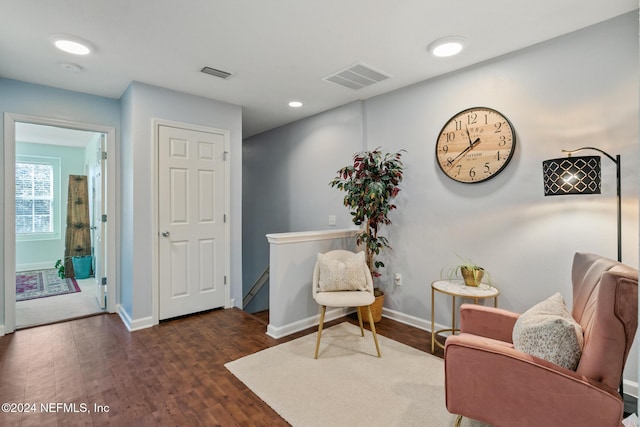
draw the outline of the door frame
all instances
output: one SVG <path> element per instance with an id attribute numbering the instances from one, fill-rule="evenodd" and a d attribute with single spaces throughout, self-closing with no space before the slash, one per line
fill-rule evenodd
<path id="1" fill-rule="evenodd" d="M 224 135 L 224 153 L 225 157 L 224 166 L 224 214 L 226 218 L 225 225 L 225 260 L 224 264 L 225 286 L 225 308 L 231 308 L 231 296 L 230 257 L 231 253 L 230 236 L 231 225 L 230 206 L 230 179 L 231 175 L 230 166 L 230 130 L 156 118 L 152 118 L 153 157 L 152 172 L 153 178 L 152 227 L 153 233 L 152 252 L 152 270 L 151 274 L 152 286 L 152 324 L 159 324 L 159 295 L 160 291 L 159 270 L 159 253 L 160 235 L 158 214 L 159 214 L 159 127 L 164 126 L 208 133 L 216 133 Z"/>
<path id="2" fill-rule="evenodd" d="M 118 218 L 116 212 L 117 198 L 116 173 L 116 132 L 114 127 L 29 115 L 4 112 L 4 119 L 4 268 L 4 329 L 0 331 L 0 336 L 15 331 L 16 315 L 15 286 L 6 285 L 15 282 L 16 243 L 15 228 L 15 127 L 18 122 L 59 127 L 107 134 L 107 150 L 111 161 L 107 162 L 106 192 L 108 196 L 107 201 L 107 212 L 108 224 L 106 236 L 107 242 L 107 312 L 114 313 L 116 309 L 116 290 L 117 276 L 116 239 L 118 224 Z"/>

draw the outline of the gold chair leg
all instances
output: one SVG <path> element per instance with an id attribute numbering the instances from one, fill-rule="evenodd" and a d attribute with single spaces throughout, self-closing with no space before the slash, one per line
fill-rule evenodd
<path id="1" fill-rule="evenodd" d="M 381 357 L 381 355 L 378 342 L 374 323 L 373 318 L 371 311 L 370 306 L 367 306 L 368 315 L 370 323 L 371 331 L 373 335 L 374 340 L 378 356 L 379 357 Z"/>
<path id="2" fill-rule="evenodd" d="M 454 423 L 454 427 L 460 427 L 462 419 L 463 418 L 462 415 L 458 415 Z"/>
<path id="3" fill-rule="evenodd" d="M 318 357 L 319 348 L 321 337 L 323 326 L 324 319 L 325 315 L 326 307 L 324 304 L 321 308 L 321 312 L 319 325 L 318 330 L 317 340 L 314 359 L 315 358 L 316 360 Z"/>
<path id="4" fill-rule="evenodd" d="M 357 307 L 357 314 L 360 328 L 361 332 L 361 336 L 364 337 L 364 332 L 362 316 L 362 311 L 361 311 L 363 307 Z"/>

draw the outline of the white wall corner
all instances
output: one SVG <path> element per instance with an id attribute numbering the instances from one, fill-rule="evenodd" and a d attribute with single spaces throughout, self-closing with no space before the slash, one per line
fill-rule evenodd
<path id="1" fill-rule="evenodd" d="M 131 332 L 152 327 L 154 325 L 152 316 L 145 317 L 140 319 L 132 320 L 131 318 L 122 305 L 119 304 L 117 310 L 118 313 L 121 319 L 129 331 Z"/>

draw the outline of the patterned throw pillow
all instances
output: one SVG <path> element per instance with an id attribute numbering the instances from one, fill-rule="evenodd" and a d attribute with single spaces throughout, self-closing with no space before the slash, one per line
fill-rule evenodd
<path id="1" fill-rule="evenodd" d="M 323 254 L 319 253 L 317 257 L 319 268 L 319 291 L 323 292 L 336 291 L 350 291 L 367 290 L 367 279 L 365 271 L 365 257 L 364 252 L 360 252 L 348 258 L 344 262 L 336 259 L 331 258 Z"/>
<path id="2" fill-rule="evenodd" d="M 583 341 L 583 334 L 581 326 L 575 321 L 567 309 L 560 292 L 534 306 L 521 315 L 515 323 L 512 336 L 515 349 L 538 357 L 572 370 L 577 368 L 582 353 Z"/>

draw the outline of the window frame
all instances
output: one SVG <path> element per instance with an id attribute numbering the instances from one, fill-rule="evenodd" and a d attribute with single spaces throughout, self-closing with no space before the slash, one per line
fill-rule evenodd
<path id="1" fill-rule="evenodd" d="M 43 164 L 50 165 L 53 171 L 53 197 L 51 210 L 53 231 L 49 232 L 44 232 L 22 233 L 15 232 L 16 242 L 25 241 L 59 240 L 61 237 L 62 222 L 61 209 L 62 202 L 61 197 L 61 159 L 54 157 L 26 155 L 16 155 L 15 163 Z"/>

